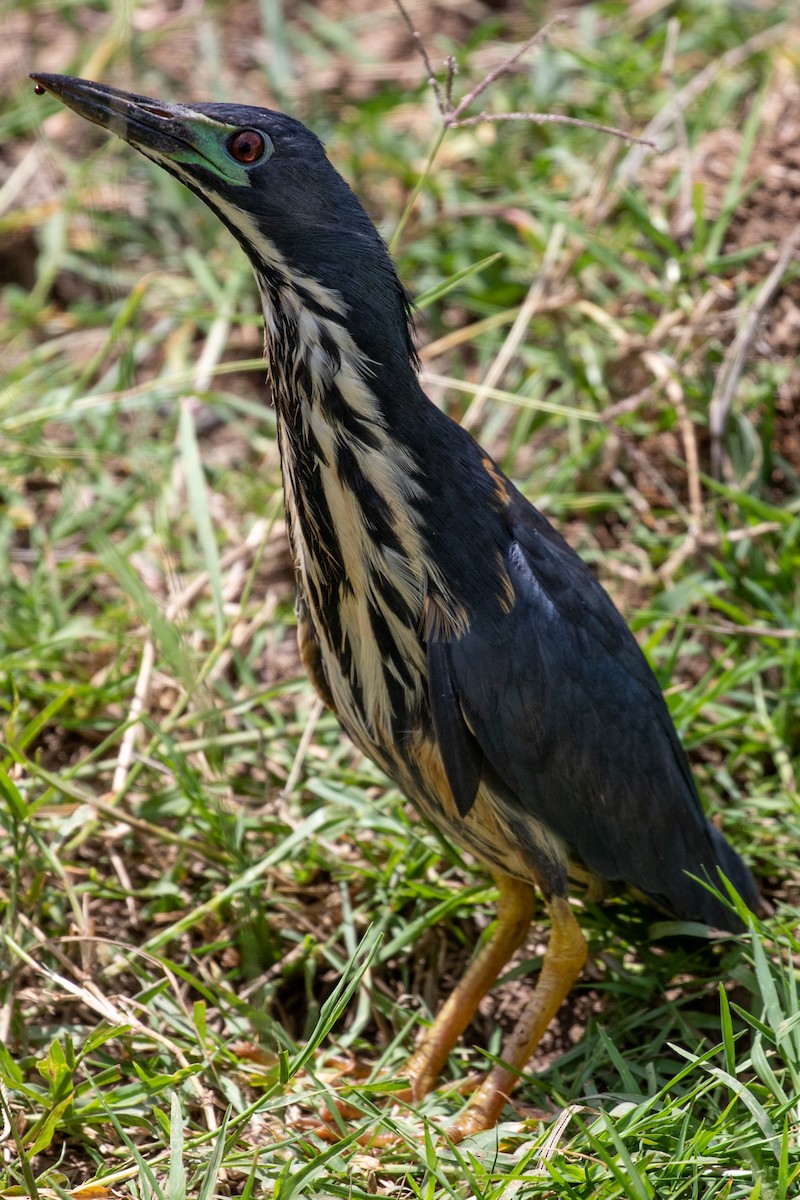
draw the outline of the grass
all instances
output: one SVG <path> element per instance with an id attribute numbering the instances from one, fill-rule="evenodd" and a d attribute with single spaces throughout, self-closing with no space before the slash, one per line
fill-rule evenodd
<path id="1" fill-rule="evenodd" d="M 789 1 L 763 9 L 677 2 L 647 19 L 625 4 L 586 5 L 526 67 L 494 85 L 493 110 L 552 110 L 603 123 L 656 127 L 667 153 L 657 158 L 583 128 L 484 125 L 447 133 L 396 249 L 403 276 L 420 296 L 423 358 L 433 398 L 465 421 L 599 572 L 639 635 L 663 684 L 707 803 L 764 882 L 776 912 L 744 938 L 709 946 L 626 898 L 580 915 L 591 946 L 590 967 L 523 1085 L 500 1128 L 456 1149 L 441 1134 L 460 1099 L 456 1083 L 493 1053 L 529 986 L 545 931 L 538 929 L 454 1057 L 446 1085 L 415 1112 L 390 1100 L 418 1024 L 435 1007 L 491 921 L 493 893 L 482 873 L 422 824 L 318 708 L 298 662 L 273 413 L 264 403 L 257 298 L 241 254 L 201 205 L 127 148 L 10 84 L 1 128 L 10 171 L 0 195 L 0 266 L 9 278 L 0 306 L 5 368 L 0 387 L 0 673 L 0 939 L 0 1074 L 5 1144 L 2 1189 L 46 1196 L 90 1182 L 136 1197 L 450 1197 L 711 1198 L 788 1200 L 799 1192 L 800 1023 L 797 992 L 800 497 L 796 348 L 778 320 L 798 302 L 796 258 L 765 295 L 781 224 L 748 243 L 742 229 L 764 203 L 765 165 L 781 167 L 776 110 L 793 111 Z M 393 9 L 293 16 L 278 5 L 208 7 L 195 28 L 170 9 L 126 29 L 103 2 L 91 9 L 34 3 L 10 25 L 18 70 L 71 70 L 168 97 L 279 98 L 326 137 L 330 154 L 392 236 L 439 131 L 433 105 Z M 465 90 L 532 30 L 530 19 L 502 12 L 452 44 L 423 27 L 433 61 L 456 52 Z M 733 378 L 719 478 L 713 474 L 710 401 L 719 378 Z M 526 321 L 502 375 L 482 399 L 474 392 L 504 348 L 523 309 Z M 739 362 L 735 337 L 767 298 L 776 304 Z M 63 61 L 35 45 L 40 23 L 60 32 Z M 725 184 L 703 167 L 709 145 L 730 157 Z M 333 1099 L 343 1090 L 358 1117 L 339 1120 Z"/>

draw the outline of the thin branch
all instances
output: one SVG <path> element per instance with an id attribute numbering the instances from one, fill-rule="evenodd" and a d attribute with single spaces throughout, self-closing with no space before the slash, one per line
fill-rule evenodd
<path id="1" fill-rule="evenodd" d="M 521 47 L 495 68 L 488 73 L 462 100 L 451 114 L 448 123 L 453 124 L 458 121 L 465 110 L 497 80 L 511 71 L 512 67 L 532 49 L 547 39 L 554 28 L 567 22 L 568 18 L 564 14 L 554 18 L 528 39 Z"/>
<path id="2" fill-rule="evenodd" d="M 413 39 L 418 52 L 423 61 L 427 75 L 427 82 L 434 92 L 440 113 L 445 121 L 450 110 L 452 87 L 450 65 L 453 61 L 451 57 L 447 60 L 448 72 L 444 100 L 442 94 L 441 89 L 420 33 L 415 27 L 407 10 L 402 0 L 395 0 L 397 8 Z"/>
<path id="3" fill-rule="evenodd" d="M 414 25 L 403 0 L 394 1 L 422 59 L 445 129 L 470 127 L 485 123 L 498 123 L 510 121 L 525 121 L 537 125 L 552 123 L 582 127 L 622 139 L 634 145 L 657 149 L 654 141 L 636 137 L 616 128 L 561 115 L 529 112 L 495 113 L 482 112 L 476 116 L 464 117 L 464 113 L 499 79 L 506 75 L 534 48 L 548 39 L 553 29 L 568 22 L 567 15 L 558 15 L 525 41 L 517 50 L 490 71 L 454 106 L 453 89 L 458 67 L 452 55 L 445 60 L 446 75 L 443 91 L 435 73 L 421 35 Z"/>
<path id="4" fill-rule="evenodd" d="M 444 110 L 440 110 L 444 119 L 445 112 L 453 112 L 453 90 L 456 78 L 458 74 L 458 65 L 454 56 L 450 54 L 445 61 L 446 72 L 445 87 L 445 106 Z"/>
<path id="5" fill-rule="evenodd" d="M 529 112 L 491 113 L 483 112 L 475 116 L 457 120 L 449 120 L 447 123 L 450 128 L 462 128 L 476 125 L 483 122 L 496 123 L 511 121 L 527 121 L 533 124 L 551 123 L 582 127 L 617 137 L 630 143 L 657 149 L 657 145 L 654 141 L 637 137 L 618 128 L 559 114 Z"/>

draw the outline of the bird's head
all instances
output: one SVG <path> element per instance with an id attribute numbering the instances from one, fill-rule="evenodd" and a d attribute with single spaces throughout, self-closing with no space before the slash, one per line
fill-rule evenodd
<path id="1" fill-rule="evenodd" d="M 367 358 L 396 367 L 413 358 L 408 328 L 408 311 L 404 293 L 383 242 L 356 196 L 330 163 L 318 138 L 299 122 L 277 111 L 235 104 L 171 104 L 75 77 L 38 73 L 31 76 L 39 89 L 44 89 L 85 118 L 119 136 L 194 191 L 230 229 L 248 255 L 256 271 L 277 283 L 290 283 L 320 308 L 329 305 L 346 323 Z"/>

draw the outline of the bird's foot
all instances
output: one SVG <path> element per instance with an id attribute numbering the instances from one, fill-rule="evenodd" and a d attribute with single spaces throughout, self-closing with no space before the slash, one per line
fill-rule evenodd
<path id="1" fill-rule="evenodd" d="M 447 1139 L 455 1144 L 467 1138 L 495 1127 L 508 1100 L 508 1095 L 491 1084 L 491 1072 L 474 1093 L 467 1105 L 454 1119 L 446 1130 Z"/>

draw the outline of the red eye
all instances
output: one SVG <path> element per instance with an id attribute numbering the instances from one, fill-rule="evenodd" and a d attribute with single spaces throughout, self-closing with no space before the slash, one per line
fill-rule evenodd
<path id="1" fill-rule="evenodd" d="M 242 163 L 249 164 L 256 162 L 263 154 L 265 150 L 265 140 L 263 135 L 257 131 L 250 129 L 245 129 L 235 133 L 228 139 L 227 146 L 233 158 Z"/>

